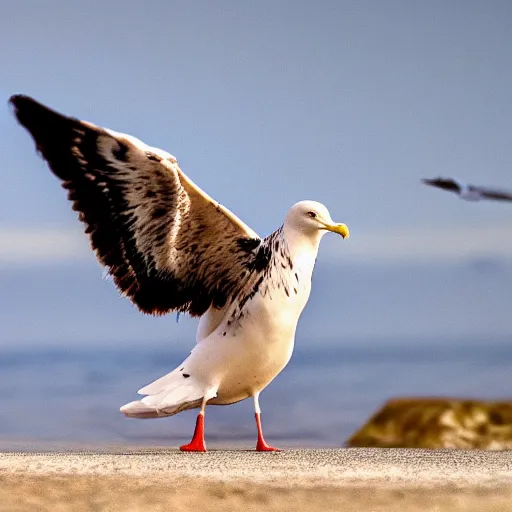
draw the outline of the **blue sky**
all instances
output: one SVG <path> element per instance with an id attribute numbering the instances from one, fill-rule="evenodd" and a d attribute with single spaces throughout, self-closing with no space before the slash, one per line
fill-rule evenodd
<path id="1" fill-rule="evenodd" d="M 349 224 L 352 236 L 347 242 L 325 237 L 318 260 L 322 275 L 343 274 L 339 288 L 326 290 L 327 278 L 316 286 L 303 332 L 313 332 L 324 312 L 343 304 L 350 310 L 351 320 L 325 331 L 330 336 L 465 336 L 473 332 L 505 336 L 511 333 L 509 283 L 512 246 L 512 204 L 464 203 L 451 195 L 422 186 L 420 178 L 447 175 L 478 184 L 512 189 L 511 159 L 512 77 L 510 33 L 512 3 L 493 1 L 172 2 L 22 1 L 0 7 L 0 53 L 2 64 L 0 122 L 2 165 L 0 200 L 0 301 L 5 301 L 0 342 L 77 339 L 106 338 L 122 342 L 128 333 L 112 321 L 130 318 L 131 333 L 159 338 L 189 335 L 194 324 L 140 317 L 130 305 L 122 305 L 94 262 L 81 229 L 58 183 L 35 152 L 31 138 L 15 123 L 6 103 L 12 93 L 25 93 L 61 111 L 134 136 L 176 154 L 183 170 L 212 196 L 230 208 L 262 236 L 279 226 L 288 207 L 300 199 L 315 199 L 327 204 L 334 219 Z M 80 318 L 97 318 L 92 332 L 88 321 L 81 327 L 68 306 L 66 316 L 56 314 L 70 304 L 81 304 Z M 33 316 L 21 309 L 45 311 Z M 460 277 L 447 288 L 450 275 Z M 464 281 L 473 280 L 469 291 Z"/>

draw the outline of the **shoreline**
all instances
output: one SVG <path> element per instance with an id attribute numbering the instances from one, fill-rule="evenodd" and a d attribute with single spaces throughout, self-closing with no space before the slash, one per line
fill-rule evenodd
<path id="1" fill-rule="evenodd" d="M 13 452 L 0 454 L 0 511 L 61 510 L 155 511 L 166 510 L 241 510 L 297 510 L 401 511 L 408 512 L 475 510 L 502 512 L 510 510 L 512 499 L 512 452 L 354 448 L 330 449 L 294 449 L 276 453 L 262 453 L 240 450 L 212 450 L 205 454 L 183 453 L 176 449 L 136 447 L 113 447 L 105 450 L 45 452 Z"/>

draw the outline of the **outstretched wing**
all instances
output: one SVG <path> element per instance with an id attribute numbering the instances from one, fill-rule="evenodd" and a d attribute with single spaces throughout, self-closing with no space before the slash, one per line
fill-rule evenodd
<path id="1" fill-rule="evenodd" d="M 461 187 L 454 179 L 448 178 L 439 177 L 432 179 L 423 179 L 421 180 L 424 184 L 432 186 L 457 193 L 460 193 Z"/>
<path id="2" fill-rule="evenodd" d="M 86 228 L 91 244 L 100 262 L 107 267 L 120 291 L 129 298 L 145 313 L 162 314 L 174 310 L 201 316 L 210 306 L 222 308 L 239 292 L 254 267 L 256 249 L 261 243 L 260 238 L 231 212 L 213 200 L 184 175 L 173 156 L 159 149 L 150 147 L 133 137 L 107 130 L 84 121 L 64 116 L 25 96 L 17 95 L 10 98 L 17 119 L 32 135 L 38 149 L 62 184 Z"/>
<path id="3" fill-rule="evenodd" d="M 469 186 L 474 190 L 480 194 L 484 198 L 493 200 L 504 201 L 512 201 L 512 192 L 508 192 L 503 190 L 484 188 L 486 187 L 475 187 Z"/>

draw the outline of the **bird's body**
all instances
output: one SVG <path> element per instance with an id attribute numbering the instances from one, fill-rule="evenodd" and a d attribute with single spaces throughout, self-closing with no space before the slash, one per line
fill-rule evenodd
<path id="1" fill-rule="evenodd" d="M 224 310 L 218 311 L 210 308 L 201 318 L 198 333 L 203 332 L 188 358 L 172 372 L 138 391 L 149 396 L 124 407 L 121 411 L 130 416 L 161 416 L 173 414 L 176 409 L 187 408 L 187 404 L 177 403 L 173 391 L 183 383 L 184 375 L 188 375 L 186 385 L 195 387 L 199 393 L 211 394 L 208 403 L 214 405 L 223 405 L 237 402 L 262 391 L 288 363 L 293 351 L 296 327 L 301 313 L 308 300 L 311 288 L 311 279 L 318 246 L 304 247 L 288 246 L 283 228 L 278 230 L 262 242 L 275 248 L 267 268 L 252 277 L 254 283 L 247 294 L 243 294 Z M 189 403 L 192 407 L 197 398 L 192 398 Z M 287 236 L 293 238 L 293 233 Z"/>
<path id="2" fill-rule="evenodd" d="M 138 418 L 170 416 L 186 409 L 201 407 L 192 443 L 181 448 L 187 451 L 204 451 L 204 412 L 206 405 L 226 405 L 253 396 L 258 430 L 257 450 L 275 450 L 264 442 L 260 420 L 259 394 L 287 364 L 292 354 L 297 323 L 310 295 L 312 274 L 321 238 L 329 230 L 348 237 L 346 225 L 333 223 L 325 206 L 313 201 L 301 201 L 290 208 L 281 227 L 264 239 L 196 186 L 180 169 L 175 158 L 167 152 L 148 146 L 134 137 L 101 128 L 90 123 L 61 115 L 25 96 L 13 96 L 11 100 L 18 120 L 32 134 L 38 149 L 67 190 L 99 260 L 108 270 L 121 292 L 145 313 L 162 314 L 171 311 L 185 312 L 200 317 L 195 346 L 189 356 L 173 371 L 139 390 L 145 397 L 120 407 L 125 415 Z"/>

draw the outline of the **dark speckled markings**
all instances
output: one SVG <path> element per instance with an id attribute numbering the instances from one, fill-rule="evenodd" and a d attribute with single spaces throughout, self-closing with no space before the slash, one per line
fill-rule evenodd
<path id="1" fill-rule="evenodd" d="M 201 316 L 211 307 L 221 309 L 234 302 L 237 307 L 228 325 L 243 318 L 245 305 L 258 293 L 271 299 L 275 292 L 290 296 L 291 288 L 297 295 L 299 287 L 293 282 L 293 264 L 281 227 L 263 240 L 224 212 L 219 204 L 208 199 L 188 181 L 173 157 L 157 154 L 127 137 L 58 113 L 26 96 L 16 95 L 10 99 L 17 119 L 31 134 L 41 155 L 45 158 L 54 174 L 60 179 L 79 218 L 84 224 L 97 258 L 108 270 L 119 290 L 144 312 L 159 315 L 171 311 L 186 312 L 193 316 Z"/>
<path id="2" fill-rule="evenodd" d="M 159 162 L 163 159 L 155 154 L 148 151 L 146 151 L 146 155 L 148 159 L 152 161 Z"/>
<path id="3" fill-rule="evenodd" d="M 10 100 L 18 120 L 31 134 L 38 150 L 69 192 L 68 196 L 83 223 L 97 257 L 108 270 L 119 290 L 144 312 L 159 315 L 171 311 L 186 312 L 193 316 L 201 316 L 212 306 L 219 309 L 234 301 L 254 274 L 265 273 L 271 258 L 272 244 L 266 243 L 225 214 L 219 205 L 205 198 L 185 178 L 174 159 L 166 158 L 147 150 L 120 134 L 116 135 L 90 123 L 62 115 L 26 96 L 15 95 Z M 202 236 L 206 230 L 209 236 Z"/>
<path id="4" fill-rule="evenodd" d="M 287 297 L 290 297 L 290 288 L 292 279 L 293 263 L 291 259 L 288 247 L 283 236 L 283 226 L 264 239 L 261 243 L 253 249 L 256 255 L 254 260 L 250 264 L 252 268 L 249 274 L 253 284 L 249 291 L 244 294 L 242 292 L 237 299 L 237 306 L 226 325 L 230 326 L 235 320 L 239 324 L 245 314 L 245 306 L 254 298 L 257 293 L 261 293 L 264 297 L 268 294 L 270 300 L 272 300 L 272 292 L 275 290 L 282 290 Z M 295 279 L 298 285 L 298 275 L 295 271 Z M 293 287 L 295 294 L 299 293 L 297 287 Z M 247 290 L 246 286 L 243 290 Z"/>
<path id="5" fill-rule="evenodd" d="M 118 160 L 122 162 L 127 162 L 128 148 L 124 143 L 118 142 L 117 146 L 114 146 L 112 150 L 113 156 Z"/>

